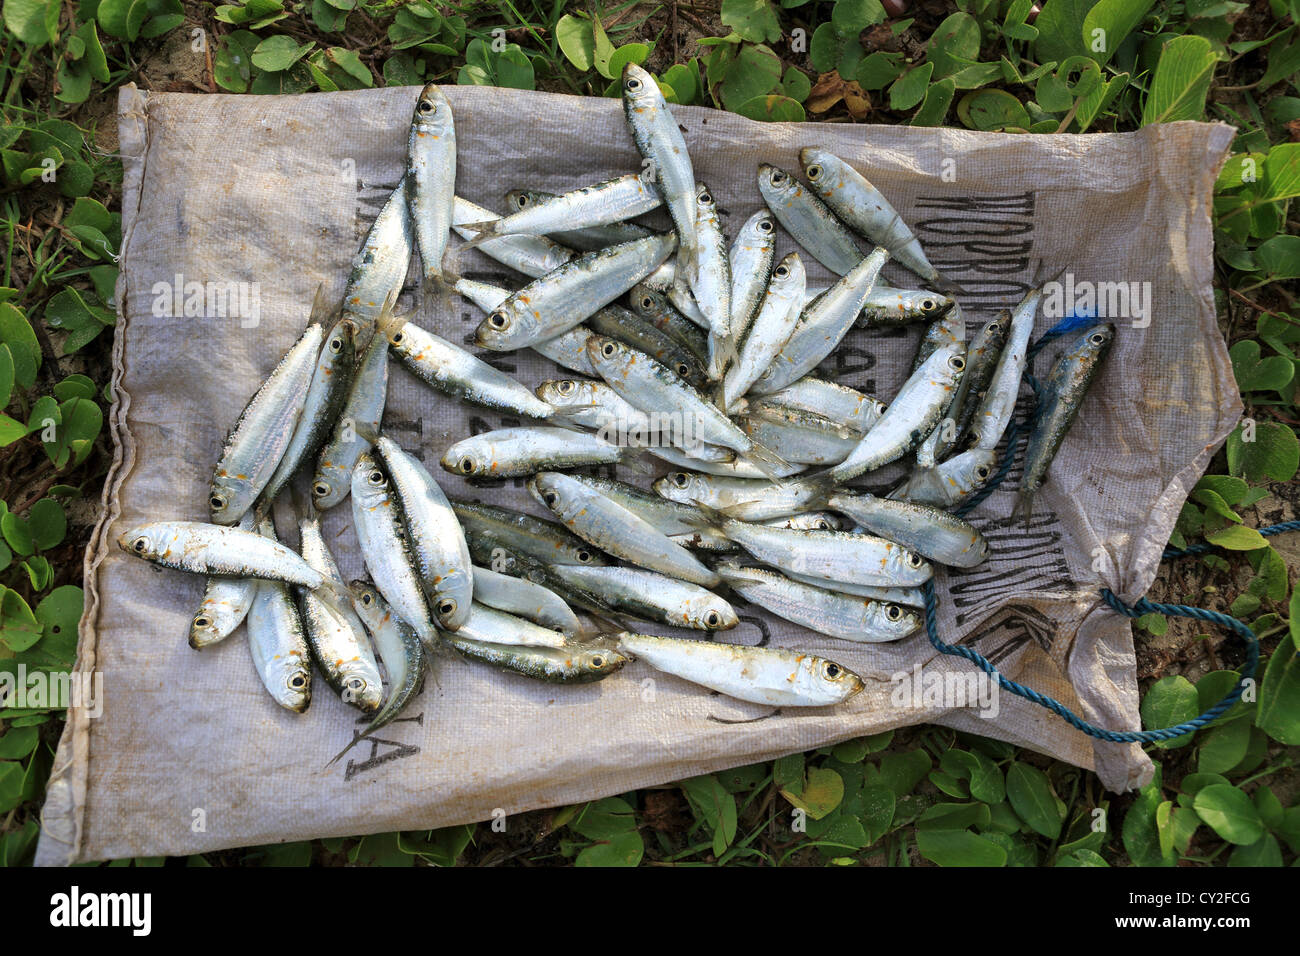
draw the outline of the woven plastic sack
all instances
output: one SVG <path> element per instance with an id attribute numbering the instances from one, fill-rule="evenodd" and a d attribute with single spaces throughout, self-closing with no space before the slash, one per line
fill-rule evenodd
<path id="1" fill-rule="evenodd" d="M 205 491 L 225 430 L 303 327 L 318 283 L 339 297 L 359 241 L 403 171 L 414 87 L 299 97 L 122 93 L 123 240 L 110 424 L 115 450 L 100 521 L 87 554 L 77 670 L 103 674 L 103 715 L 71 709 L 48 790 L 39 863 L 196 852 L 267 842 L 445 826 L 613 794 L 928 721 L 994 737 L 1095 770 L 1108 788 L 1121 791 L 1148 780 L 1152 766 L 1139 747 L 1097 743 L 1042 709 L 1006 694 L 961 708 L 925 693 L 937 676 L 971 674 L 971 664 L 935 653 L 922 631 L 896 644 L 858 645 L 828 639 L 741 604 L 742 625 L 720 639 L 798 647 L 837 660 L 863 676 L 867 689 L 838 708 L 778 711 L 722 697 L 636 662 L 598 684 L 560 688 L 448 658 L 404 717 L 327 770 L 326 763 L 360 729 L 359 716 L 320 683 L 305 716 L 280 710 L 259 685 L 242 632 L 198 654 L 184 640 L 204 586 L 201 577 L 156 569 L 119 551 L 115 536 L 143 520 L 205 518 Z M 1101 585 L 1130 602 L 1146 592 L 1184 498 L 1241 411 L 1212 299 L 1211 186 L 1233 136 L 1227 126 L 1176 122 L 1122 134 L 1024 136 L 881 126 L 758 123 L 719 110 L 676 108 L 699 179 L 712 187 L 730 235 L 760 204 L 754 169 L 763 160 L 797 172 L 799 147 L 819 144 L 855 164 L 892 199 L 940 269 L 967 289 L 960 298 L 971 332 L 1019 299 L 1033 278 L 1057 274 L 1076 296 L 1091 283 L 1138 283 L 1127 309 L 1103 286 L 1119 334 L 1053 469 L 1028 526 L 1009 518 L 1021 468 L 970 516 L 992 545 L 990 561 L 973 571 L 937 573 L 941 636 L 973 646 L 1011 678 L 1057 698 L 1085 719 L 1114 730 L 1140 727 L 1131 625 L 1100 602 Z M 457 117 L 459 194 L 498 211 L 508 188 L 561 190 L 640 168 L 618 100 L 457 86 L 446 91 Z M 476 490 L 437 466 L 451 440 L 511 422 L 436 394 L 394 364 L 384 431 L 422 457 L 449 493 L 541 513 L 519 481 Z M 921 330 L 850 334 L 818 373 L 889 400 L 906 375 Z M 323 519 L 345 577 L 363 572 L 346 502 Z M 469 302 L 416 320 L 453 341 L 464 341 L 482 317 Z M 558 373 L 531 351 L 496 358 L 529 387 Z M 459 261 L 464 274 L 508 284 L 506 271 L 474 250 Z M 186 314 L 193 283 L 244 291 L 219 308 L 202 295 Z M 620 466 L 618 476 L 644 487 L 651 476 Z M 915 279 L 891 263 L 885 276 L 913 288 Z M 812 286 L 832 279 L 807 255 Z M 296 541 L 289 514 L 280 513 L 281 533 Z M 782 234 L 777 257 L 797 247 Z M 1036 335 L 1058 319 L 1040 314 Z M 1045 375 L 1052 347 L 1034 368 Z"/>

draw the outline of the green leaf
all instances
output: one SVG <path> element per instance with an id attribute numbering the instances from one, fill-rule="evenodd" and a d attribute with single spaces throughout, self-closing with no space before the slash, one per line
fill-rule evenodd
<path id="1" fill-rule="evenodd" d="M 929 86 L 921 107 L 913 117 L 909 125 L 920 127 L 941 125 L 946 117 L 949 108 L 954 97 L 957 84 L 953 77 L 947 77 Z"/>
<path id="2" fill-rule="evenodd" d="M 612 797 L 592 802 L 585 805 L 568 824 L 569 828 L 580 835 L 593 840 L 604 839 L 614 835 L 635 830 L 636 826 L 632 807 L 624 800 Z"/>
<path id="3" fill-rule="evenodd" d="M 1058 867 L 1109 867 L 1105 859 L 1094 851 L 1085 848 L 1075 850 L 1068 854 L 1057 858 L 1054 865 Z"/>
<path id="4" fill-rule="evenodd" d="M 278 72 L 287 70 L 310 52 L 314 46 L 313 41 L 300 44 L 290 37 L 283 35 L 274 35 L 261 41 L 251 55 L 252 65 L 263 71 Z"/>
<path id="5" fill-rule="evenodd" d="M 1294 376 L 1294 366 L 1291 360 L 1282 356 L 1272 356 L 1261 358 L 1260 344 L 1253 340 L 1242 340 L 1234 345 L 1229 352 L 1238 386 L 1243 391 L 1277 390 L 1285 400 L 1288 396 L 1283 389 L 1290 385 Z M 1293 239 L 1300 245 L 1300 237 L 1281 236 L 1276 239 Z M 1265 248 L 1266 243 L 1259 247 L 1257 254 Z"/>
<path id="6" fill-rule="evenodd" d="M 966 94 L 958 103 L 957 111 L 959 119 L 970 128 L 987 131 L 1001 130 L 1010 128 L 1025 129 L 1030 125 L 1029 117 L 1023 105 L 1012 94 L 996 89 L 983 89 Z"/>
<path id="7" fill-rule="evenodd" d="M 594 62 L 595 41 L 591 21 L 566 13 L 556 24 L 556 38 L 561 50 L 569 61 L 578 69 L 585 71 L 593 68 Z"/>
<path id="8" fill-rule="evenodd" d="M 1089 51 L 1083 42 L 1083 26 L 1087 14 L 1096 0 L 1052 0 L 1045 4 L 1034 25 L 1039 34 L 1034 50 L 1036 60 L 1041 63 L 1052 61 L 1063 61 L 1072 55 L 1087 55 Z"/>
<path id="9" fill-rule="evenodd" d="M 27 519 L 36 546 L 42 550 L 55 547 L 62 541 L 66 532 L 66 518 L 62 507 L 51 498 L 43 498 L 35 503 L 30 510 Z"/>
<path id="10" fill-rule="evenodd" d="M 55 589 L 38 604 L 34 615 L 42 626 L 44 637 L 70 638 L 74 645 L 77 635 L 77 629 L 84 605 L 84 595 L 81 588 L 73 585 L 64 585 Z"/>
<path id="11" fill-rule="evenodd" d="M 1279 422 L 1259 422 L 1253 428 L 1254 441 L 1243 441 L 1246 433 L 1240 425 L 1228 436 L 1226 451 L 1229 470 L 1232 474 L 1245 477 L 1248 481 L 1257 482 L 1269 478 L 1279 481 L 1291 481 L 1300 465 L 1300 444 L 1291 428 Z"/>
<path id="12" fill-rule="evenodd" d="M 64 354 L 72 354 L 97 337 L 104 328 L 115 324 L 115 314 L 101 306 L 88 304 L 77 289 L 67 288 L 52 296 L 46 307 L 45 316 L 47 324 L 53 328 L 68 331 L 68 335 L 63 344 Z"/>
<path id="13" fill-rule="evenodd" d="M 897 801 L 893 790 L 883 786 L 871 786 L 862 788 L 861 793 L 863 809 L 861 819 L 866 831 L 867 845 L 874 844 L 887 832 L 893 821 Z"/>
<path id="14" fill-rule="evenodd" d="M 983 836 L 963 830 L 917 830 L 916 837 L 918 850 L 923 857 L 941 866 L 958 867 L 1000 867 L 1007 863 L 1007 851 Z"/>
<path id="15" fill-rule="evenodd" d="M 859 65 L 855 75 L 856 80 L 864 90 L 872 91 L 882 89 L 900 76 L 905 69 L 902 54 L 878 51 L 864 58 Z"/>
<path id="16" fill-rule="evenodd" d="M 1100 0 L 1085 16 L 1082 29 L 1082 41 L 1099 64 L 1106 64 L 1118 49 L 1123 41 L 1142 21 L 1147 13 L 1154 4 L 1154 0 Z"/>
<path id="17" fill-rule="evenodd" d="M 0 529 L 7 544 L 19 555 L 26 556 L 34 553 L 35 545 L 32 535 L 28 527 L 27 522 L 14 513 L 7 512 L 0 517 Z"/>
<path id="18" fill-rule="evenodd" d="M 1269 658 L 1261 685 L 1255 719 L 1255 724 L 1277 742 L 1292 746 L 1300 744 L 1300 658 L 1289 645 L 1283 644 Z"/>
<path id="19" fill-rule="evenodd" d="M 931 76 L 934 71 L 934 63 L 928 62 L 918 67 L 914 67 L 897 79 L 891 86 L 889 92 L 890 108 L 899 111 L 911 109 L 923 100 Z"/>
<path id="20" fill-rule="evenodd" d="M 868 27 L 885 21 L 887 17 L 886 11 L 879 0 L 836 0 L 832 10 L 832 24 L 839 35 L 846 38 L 856 38 L 859 33 Z"/>
<path id="21" fill-rule="evenodd" d="M 772 91 L 781 82 L 782 66 L 780 58 L 767 47 L 744 45 L 729 66 L 720 88 L 723 108 L 733 112 L 739 112 L 741 106 Z M 799 110 L 802 119 L 802 107 L 795 103 Z"/>
<path id="22" fill-rule="evenodd" d="M 23 770 L 21 764 L 11 761 L 0 762 L 0 813 L 6 813 L 18 805 L 22 799 Z"/>
<path id="23" fill-rule="evenodd" d="M 1228 550 L 1241 551 L 1251 551 L 1268 546 L 1267 541 L 1257 530 L 1239 525 L 1230 525 L 1217 532 L 1207 535 L 1206 540 L 1210 543 Z"/>
<path id="24" fill-rule="evenodd" d="M 1048 778 L 1043 772 L 1022 762 L 1015 762 L 1007 772 L 1006 787 L 1008 799 L 1018 815 L 1034 830 L 1050 839 L 1056 839 L 1060 832 L 1063 815 L 1058 799 L 1052 791 Z"/>
<path id="25" fill-rule="evenodd" d="M 26 601 L 15 591 L 5 588 L 0 603 L 0 642 L 16 653 L 26 650 L 37 642 L 41 637 L 42 629 Z"/>
<path id="26" fill-rule="evenodd" d="M 1238 720 L 1214 727 L 1205 733 L 1199 745 L 1197 770 L 1202 773 L 1220 774 L 1225 773 L 1237 765 L 1245 757 L 1250 738 L 1251 725 L 1248 721 Z"/>
<path id="27" fill-rule="evenodd" d="M 769 0 L 723 0 L 720 13 L 721 21 L 724 25 L 729 27 L 742 38 L 751 42 L 765 42 L 774 43 L 781 39 L 782 31 L 775 10 Z"/>
<path id="28" fill-rule="evenodd" d="M 1175 675 L 1165 677 L 1153 684 L 1142 700 L 1140 710 L 1144 728 L 1148 730 L 1172 727 L 1190 720 L 1200 713 L 1197 690 L 1185 677 Z M 1157 742 L 1156 746 L 1166 750 L 1184 746 L 1192 740 L 1192 734 L 1170 740 Z"/>
<path id="29" fill-rule="evenodd" d="M 580 851 L 575 860 L 575 865 L 581 867 L 634 867 L 639 864 L 644 853 L 644 843 L 640 833 L 635 831 L 619 833 Z"/>
<path id="30" fill-rule="evenodd" d="M 1285 143 L 1274 146 L 1270 151 L 1264 163 L 1262 199 L 1272 201 L 1293 198 L 1300 195 L 1300 143 Z"/>
<path id="31" fill-rule="evenodd" d="M 593 51 L 593 61 L 599 73 L 607 79 L 612 79 L 616 78 L 609 68 L 610 60 L 614 52 L 614 48 L 598 18 L 593 18 L 592 22 L 594 46 Z"/>
<path id="32" fill-rule="evenodd" d="M 802 122 L 805 118 L 805 111 L 799 102 L 789 97 L 776 94 L 770 94 L 756 97 L 741 104 L 736 108 L 735 112 L 748 118 L 766 122 Z"/>
<path id="33" fill-rule="evenodd" d="M 0 341 L 9 345 L 14 365 L 14 376 L 17 383 L 25 388 L 31 388 L 41 363 L 41 352 L 35 333 L 25 315 L 10 302 L 0 303 Z"/>
<path id="34" fill-rule="evenodd" d="M 1122 827 L 1122 840 L 1132 863 L 1138 866 L 1174 866 L 1178 860 L 1175 853 L 1162 851 L 1156 817 L 1158 807 L 1163 802 L 1160 795 L 1160 774 L 1158 768 L 1156 778 L 1139 792 L 1138 796 L 1125 815 Z"/>
<path id="35" fill-rule="evenodd" d="M 5 26 L 9 32 L 22 42 L 33 46 L 40 46 L 50 42 L 53 36 L 48 24 L 51 7 L 57 19 L 60 4 L 55 0 L 5 0 L 3 7 L 3 17 Z"/>
<path id="36" fill-rule="evenodd" d="M 814 820 L 821 820 L 837 808 L 843 799 L 845 791 L 844 780 L 835 770 L 817 767 L 809 768 L 806 779 L 800 791 L 781 789 L 781 794 L 793 805 L 803 810 Z"/>
<path id="37" fill-rule="evenodd" d="M 222 89 L 232 92 L 241 93 L 247 91 L 251 78 L 252 54 L 260 41 L 256 35 L 246 30 L 238 30 L 224 37 L 214 56 L 213 72 L 215 81 Z"/>
<path id="38" fill-rule="evenodd" d="M 977 59 L 980 51 L 980 28 L 977 20 L 968 13 L 958 12 L 950 15 L 940 23 L 931 36 L 927 50 L 927 60 L 934 64 L 934 75 L 936 79 L 942 79 L 969 65 L 969 61 Z"/>
<path id="39" fill-rule="evenodd" d="M 925 809 L 917 820 L 916 826 L 918 830 L 946 830 L 965 829 L 971 827 L 982 829 L 988 826 L 991 820 L 990 808 L 985 804 L 977 802 L 970 803 L 937 803 Z"/>
<path id="40" fill-rule="evenodd" d="M 880 785 L 889 787 L 899 799 L 910 793 L 931 769 L 932 760 L 924 750 L 919 749 L 902 753 L 888 753 L 881 756 L 878 767 L 869 767 L 864 779 L 865 784 L 869 786 Z"/>
<path id="41" fill-rule="evenodd" d="M 1206 97 L 1217 60 L 1209 41 L 1202 36 L 1186 35 L 1170 40 L 1163 48 L 1143 111 L 1142 125 L 1181 120 L 1203 119 Z"/>
<path id="42" fill-rule="evenodd" d="M 1266 833 L 1256 842 L 1247 846 L 1237 846 L 1229 858 L 1227 865 L 1231 867 L 1282 867 L 1284 863 L 1280 847 L 1275 837 Z"/>
<path id="43" fill-rule="evenodd" d="M 804 777 L 804 753 L 794 753 L 775 760 L 773 764 L 773 782 L 779 791 L 790 789 L 798 790 L 802 788 Z"/>
<path id="44" fill-rule="evenodd" d="M 721 856 L 735 838 L 737 823 L 737 807 L 734 795 L 727 791 L 713 774 L 685 780 L 679 783 L 697 818 L 702 819 L 713 835 L 713 851 L 715 856 Z"/>
<path id="45" fill-rule="evenodd" d="M 781 87 L 786 96 L 800 103 L 806 100 L 811 91 L 811 80 L 800 70 L 792 66 L 788 68 L 782 78 Z"/>
<path id="46" fill-rule="evenodd" d="M 1263 825 L 1255 808 L 1249 797 L 1239 789 L 1229 785 L 1213 784 L 1203 788 L 1196 794 L 1193 805 L 1197 815 L 1223 839 L 1237 845 L 1248 845 L 1257 842 L 1264 833 Z"/>
<path id="47" fill-rule="evenodd" d="M 1261 244 L 1255 251 L 1255 257 L 1264 280 L 1269 282 L 1300 277 L 1300 236 L 1284 234 L 1272 237 Z M 1280 385 L 1258 385 L 1253 388 L 1276 387 L 1281 392 L 1281 386 L 1290 383 L 1291 379 L 1288 375 Z M 1281 393 L 1284 399 L 1288 398 L 1289 394 Z M 1279 358 L 1278 361 L 1287 362 L 1287 359 Z M 1272 358 L 1264 360 L 1270 363 Z M 1256 343 L 1245 340 L 1250 344 Z"/>
<path id="48" fill-rule="evenodd" d="M 11 399 L 15 376 L 13 357 L 8 345 L 0 343 L 0 408 L 7 407 Z"/>
<path id="49" fill-rule="evenodd" d="M 1229 506 L 1239 504 L 1249 491 L 1249 486 L 1241 479 L 1224 475 L 1205 475 L 1196 483 L 1195 490 L 1209 490 L 1214 492 Z"/>
<path id="50" fill-rule="evenodd" d="M 26 756 L 34 750 L 39 738 L 39 729 L 35 727 L 23 727 L 21 728 L 10 728 L 0 739 L 0 759 L 7 760 L 19 760 Z"/>

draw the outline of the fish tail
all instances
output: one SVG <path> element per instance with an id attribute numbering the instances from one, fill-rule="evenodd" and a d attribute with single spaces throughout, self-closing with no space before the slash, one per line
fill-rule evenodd
<path id="1" fill-rule="evenodd" d="M 318 286 L 314 296 L 308 326 L 332 326 L 341 314 L 341 304 L 335 302 L 328 296 L 325 283 L 321 282 Z"/>
<path id="2" fill-rule="evenodd" d="M 382 336 L 389 338 L 410 320 L 410 315 L 397 316 L 394 312 L 398 297 L 400 293 L 400 287 L 395 287 L 388 294 L 378 316 L 375 320 L 376 331 Z"/>
<path id="3" fill-rule="evenodd" d="M 786 485 L 786 479 L 778 474 L 774 469 L 784 469 L 789 467 L 789 463 L 774 452 L 757 442 L 750 441 L 751 446 L 747 452 L 747 456 L 753 463 L 769 480 L 778 485 Z"/>
<path id="4" fill-rule="evenodd" d="M 486 242 L 501 235 L 500 228 L 500 219 L 464 224 L 458 224 L 456 228 L 475 232 L 474 236 L 461 242 L 459 248 L 463 250 L 476 248 Z"/>

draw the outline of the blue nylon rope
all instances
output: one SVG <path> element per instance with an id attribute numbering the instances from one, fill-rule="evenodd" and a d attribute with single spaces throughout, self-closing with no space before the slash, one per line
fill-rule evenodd
<path id="1" fill-rule="evenodd" d="M 972 648 L 941 642 L 937 628 L 937 596 L 932 578 L 923 585 L 926 631 L 931 644 L 940 653 L 964 658 L 996 680 L 1001 689 L 1048 709 L 1082 732 L 1094 738 L 1116 743 L 1147 743 L 1173 739 L 1196 731 L 1221 716 L 1238 701 L 1253 679 L 1259 663 L 1260 651 L 1258 638 L 1246 624 L 1222 612 L 1182 605 L 1154 603 L 1142 597 L 1130 607 L 1107 588 L 1100 589 L 1100 597 L 1116 612 L 1132 618 L 1151 613 L 1196 619 L 1228 628 L 1247 641 L 1247 658 L 1240 681 L 1222 700 L 1195 718 L 1171 727 L 1145 731 L 1113 731 L 1098 727 L 1082 719 L 1057 700 L 1006 678 L 993 664 Z M 979 492 L 954 512 L 963 517 L 996 490 L 1010 473 L 1019 437 L 1031 430 L 1037 417 L 1042 387 L 1035 377 L 1026 371 L 1024 378 L 1034 393 L 1033 409 L 1020 421 L 1013 421 L 1006 433 L 1006 447 L 1000 467 Z M 1068 316 L 1041 336 L 1027 352 L 1029 361 L 1050 341 L 1085 325 L 1088 317 Z M 1300 519 L 1258 529 L 1264 537 L 1300 529 Z M 1198 543 L 1186 549 L 1166 549 L 1161 560 L 1204 552 L 1212 546 Z"/>

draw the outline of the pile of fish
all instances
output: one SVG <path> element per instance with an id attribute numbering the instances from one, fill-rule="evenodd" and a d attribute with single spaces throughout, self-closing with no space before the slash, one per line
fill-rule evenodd
<path id="1" fill-rule="evenodd" d="M 987 482 L 1021 390 L 1040 293 L 1035 291 L 967 339 L 962 309 L 892 205 L 854 167 L 821 148 L 800 152 L 805 182 L 775 165 L 759 165 L 756 184 L 766 206 L 727 240 L 710 189 L 696 180 L 683 137 L 651 75 L 630 64 L 621 77 L 627 128 L 644 162 L 637 172 L 561 194 L 512 190 L 501 216 L 456 196 L 456 131 L 450 105 L 435 85 L 421 91 L 409 130 L 407 173 L 370 228 L 337 309 L 318 294 L 310 322 L 230 429 L 210 483 L 209 522 L 158 521 L 127 530 L 118 544 L 141 559 L 208 577 L 189 637 L 196 650 L 223 640 L 244 622 L 253 660 L 268 693 L 290 711 L 307 709 L 315 671 L 378 729 L 403 711 L 439 654 L 451 653 L 540 680 L 569 684 L 602 680 L 634 660 L 735 698 L 781 707 L 839 704 L 862 688 L 862 680 L 842 664 L 797 650 L 727 644 L 709 637 L 738 624 L 731 594 L 823 637 L 854 642 L 900 641 L 921 626 L 921 588 L 938 564 L 969 569 L 985 561 L 989 547 L 976 528 L 952 512 Z M 455 440 L 440 456 L 443 469 L 468 480 L 520 477 L 551 519 L 447 496 L 418 458 L 381 432 L 391 358 L 441 394 L 533 422 Z M 1115 333 L 1099 323 L 1065 346 L 1041 388 L 1039 421 L 1028 442 L 1021 495 L 1028 508 Z M 492 352 L 531 348 L 572 374 L 532 388 L 396 312 L 396 303 L 415 253 L 421 264 L 421 303 L 461 296 L 483 309 L 475 343 Z M 889 404 L 814 374 L 853 327 L 882 328 L 929 322 L 910 375 Z M 369 580 L 345 583 L 321 533 L 318 514 L 347 500 Z M 513 288 L 461 278 L 454 263 L 473 247 L 523 276 Z M 773 261 L 778 224 L 811 256 L 841 278 L 828 288 L 809 288 L 800 252 Z M 655 458 L 674 469 L 645 488 L 580 472 L 627 461 L 647 472 Z M 906 457 L 909 476 L 875 496 L 849 483 Z M 279 541 L 270 507 L 287 490 L 298 521 L 298 549 Z M 880 275 L 891 258 L 932 288 L 891 288 Z M 641 633 L 633 621 L 701 631 L 697 640 Z M 633 220 L 662 206 L 674 228 L 659 233 Z"/>

